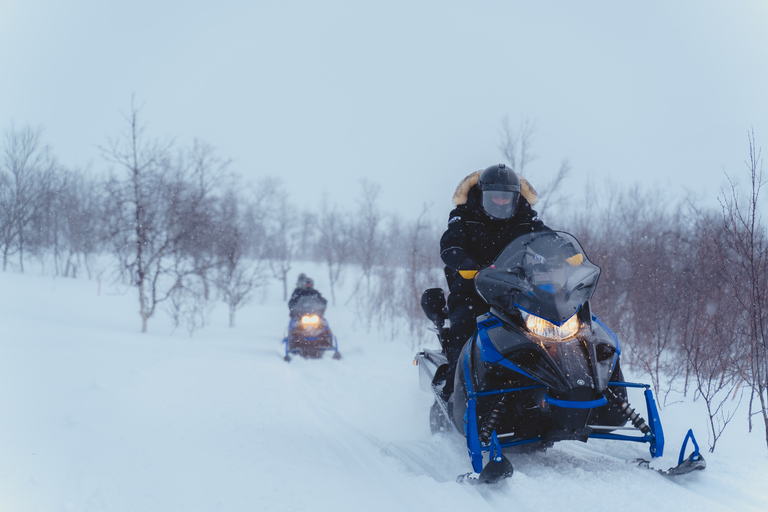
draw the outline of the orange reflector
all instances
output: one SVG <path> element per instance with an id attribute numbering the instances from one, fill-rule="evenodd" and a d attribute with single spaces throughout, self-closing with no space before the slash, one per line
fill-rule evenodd
<path id="1" fill-rule="evenodd" d="M 583 260 L 583 255 L 581 254 L 577 254 L 565 260 L 572 266 L 578 266 L 582 264 Z"/>

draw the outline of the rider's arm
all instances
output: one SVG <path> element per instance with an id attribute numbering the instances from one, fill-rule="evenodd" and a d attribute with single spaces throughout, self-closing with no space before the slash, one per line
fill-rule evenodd
<path id="1" fill-rule="evenodd" d="M 467 236 L 466 235 L 465 223 L 458 208 L 451 212 L 448 223 L 448 227 L 441 238 L 441 258 L 448 267 L 455 270 L 477 270 L 479 267 L 475 261 L 471 258 L 465 249 Z"/>

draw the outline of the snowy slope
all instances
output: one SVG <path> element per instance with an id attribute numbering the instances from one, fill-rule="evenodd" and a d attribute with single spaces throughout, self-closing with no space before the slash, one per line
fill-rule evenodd
<path id="1" fill-rule="evenodd" d="M 228 329 L 225 307 L 216 307 L 209 326 L 190 337 L 184 329 L 174 331 L 165 314 L 150 321 L 150 333 L 141 336 L 135 296 L 92 281 L 56 279 L 30 274 L 0 273 L 0 502 L 0 511 L 26 512 L 77 511 L 338 511 L 515 510 L 613 511 L 638 507 L 655 511 L 768 511 L 768 456 L 762 427 L 748 435 L 744 410 L 740 412 L 713 454 L 706 454 L 708 470 L 671 479 L 627 464 L 625 460 L 648 456 L 645 445 L 600 441 L 563 443 L 544 453 L 511 457 L 517 473 L 494 490 L 458 485 L 454 477 L 471 469 L 461 436 L 451 434 L 432 436 L 427 423 L 430 396 L 420 391 L 409 340 L 384 340 L 366 331 L 342 293 L 338 304 L 329 306 L 328 316 L 344 359 L 282 361 L 282 343 L 288 313 L 276 282 L 262 299 L 239 311 L 237 328 Z M 685 402 L 662 409 L 668 451 L 659 467 L 673 466 L 686 429 L 693 427 L 702 445 L 706 445 L 706 417 L 702 404 Z M 327 290 L 320 267 L 307 265 L 295 271 L 309 271 L 321 291 Z"/>

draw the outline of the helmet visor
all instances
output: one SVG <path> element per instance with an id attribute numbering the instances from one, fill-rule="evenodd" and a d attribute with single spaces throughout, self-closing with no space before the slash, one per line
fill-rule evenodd
<path id="1" fill-rule="evenodd" d="M 516 212 L 520 193 L 519 191 L 499 190 L 487 190 L 482 192 L 482 202 L 483 208 L 488 215 L 494 218 L 501 219 L 510 219 Z"/>

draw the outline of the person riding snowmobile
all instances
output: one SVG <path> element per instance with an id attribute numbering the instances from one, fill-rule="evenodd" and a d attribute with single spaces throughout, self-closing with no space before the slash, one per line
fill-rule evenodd
<path id="1" fill-rule="evenodd" d="M 472 278 L 479 269 L 487 267 L 512 240 L 522 235 L 536 231 L 551 231 L 538 217 L 532 207 L 538 201 L 538 195 L 528 181 L 503 164 L 497 164 L 473 173 L 462 180 L 454 193 L 453 201 L 456 208 L 450 212 L 447 229 L 441 237 L 441 257 L 445 265 L 445 273 L 450 293 L 447 302 L 450 325 L 443 349 L 449 361 L 446 381 L 442 391 L 442 398 L 447 401 L 453 391 L 455 370 L 461 348 L 476 329 L 476 317 L 489 311 L 489 306 L 477 295 Z"/>
<path id="2" fill-rule="evenodd" d="M 297 307 L 303 297 L 315 296 L 322 304 L 322 311 L 317 312 L 321 315 L 324 314 L 324 309 L 327 304 L 327 300 L 315 289 L 313 280 L 303 273 L 298 276 L 296 287 L 291 296 L 288 303 L 291 318 L 295 318 L 300 315 L 300 311 L 298 311 Z"/>

